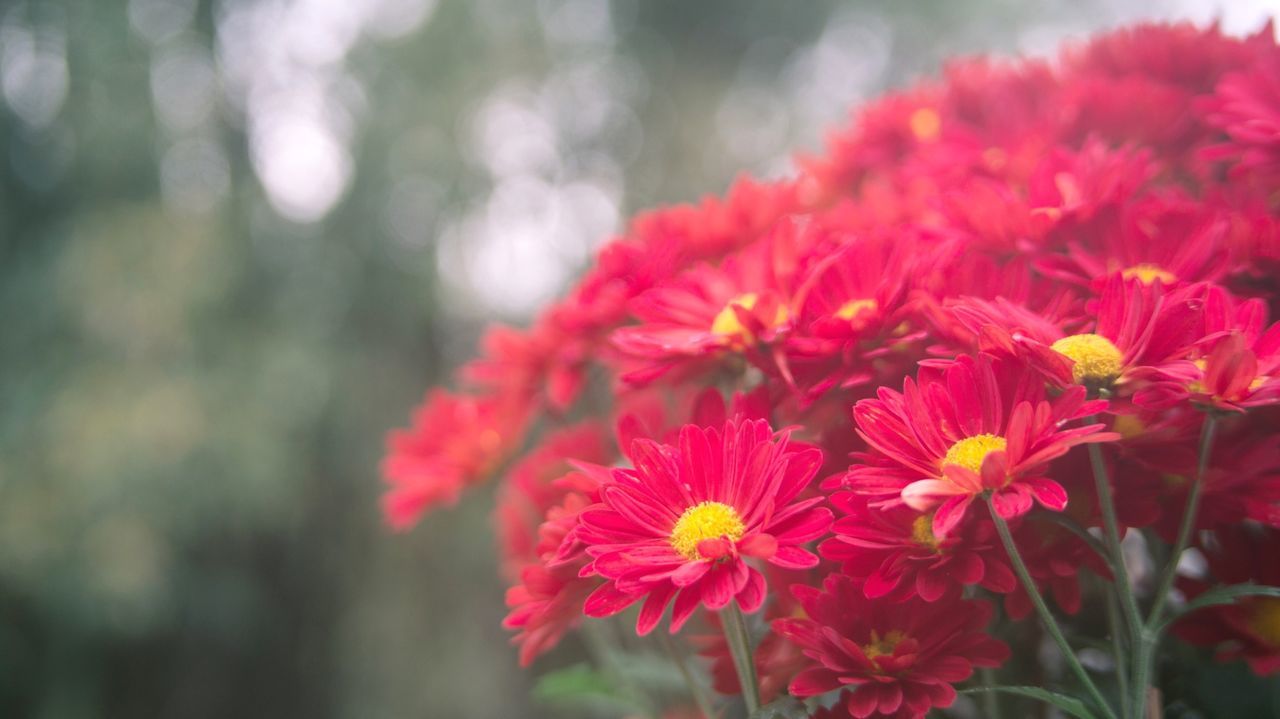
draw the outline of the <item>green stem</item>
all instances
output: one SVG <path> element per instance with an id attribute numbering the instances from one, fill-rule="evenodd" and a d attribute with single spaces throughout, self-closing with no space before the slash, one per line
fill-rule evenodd
<path id="1" fill-rule="evenodd" d="M 704 719 L 714 719 L 712 704 L 704 689 L 703 685 L 695 678 L 686 661 L 684 654 L 667 633 L 659 630 L 657 633 L 664 648 L 674 662 L 683 678 L 699 712 Z"/>
<path id="2" fill-rule="evenodd" d="M 1125 643 L 1126 639 L 1122 634 L 1122 619 L 1117 599 L 1114 593 L 1106 592 L 1108 624 L 1111 636 L 1113 659 L 1115 663 L 1119 692 L 1122 699 L 1120 703 L 1120 712 L 1123 719 L 1130 719 L 1130 704 L 1127 699 L 1130 695 L 1128 683 L 1130 670 Z"/>
<path id="3" fill-rule="evenodd" d="M 1200 497 L 1211 456 L 1212 446 L 1217 427 L 1217 416 L 1208 413 L 1202 426 L 1196 474 L 1191 484 L 1176 538 L 1158 582 L 1151 609 L 1141 633 L 1140 641 L 1136 649 L 1132 703 L 1133 709 L 1132 716 L 1138 719 L 1145 718 L 1150 685 L 1153 677 L 1155 653 L 1159 645 L 1162 614 L 1177 575 L 1177 569 L 1182 555 L 1189 543 L 1194 527 Z"/>
<path id="4" fill-rule="evenodd" d="M 1007 524 L 995 509 L 992 495 L 988 493 L 985 497 L 991 517 L 1015 571 L 1034 606 L 1041 621 L 1062 652 L 1069 667 L 1100 709 L 1108 719 L 1117 719 L 1116 715 L 1075 654 L 1049 609 L 1030 574 L 1014 542 Z"/>
<path id="5" fill-rule="evenodd" d="M 1125 562 L 1111 485 L 1099 443 L 1090 443 L 1088 448 L 1099 506 L 1103 519 L 1104 537 L 1105 545 L 1110 556 L 1120 603 L 1131 643 L 1136 645 L 1143 626 L 1138 605 Z"/>
<path id="6" fill-rule="evenodd" d="M 759 690 L 751 641 L 745 619 L 735 599 L 720 612 L 722 627 L 734 661 L 748 715 L 754 714 L 760 707 Z"/>
<path id="7" fill-rule="evenodd" d="M 983 693 L 983 702 L 985 715 L 986 719 L 1002 719 L 998 693 L 994 689 L 998 684 L 995 675 L 995 671 L 990 668 L 982 668 L 980 672 L 981 679 L 983 686 L 989 690 Z"/>
<path id="8" fill-rule="evenodd" d="M 1147 622 L 1153 627 L 1158 623 L 1177 575 L 1177 569 L 1182 554 L 1187 547 L 1194 527 L 1200 497 L 1211 456 L 1212 445 L 1217 425 L 1217 417 L 1209 413 L 1202 427 L 1199 445 L 1199 458 L 1195 477 L 1189 489 L 1186 503 L 1176 539 L 1159 582 Z"/>

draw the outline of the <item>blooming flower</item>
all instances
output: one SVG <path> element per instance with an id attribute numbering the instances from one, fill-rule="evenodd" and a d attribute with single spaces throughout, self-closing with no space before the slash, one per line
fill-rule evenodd
<path id="1" fill-rule="evenodd" d="M 981 354 L 977 359 L 963 354 L 939 373 L 922 367 L 919 383 L 907 377 L 902 394 L 882 386 L 877 398 L 859 401 L 853 410 L 859 433 L 876 452 L 849 469 L 848 484 L 855 492 L 884 497 L 886 506 L 901 502 L 920 512 L 933 511 L 932 532 L 945 536 L 959 523 L 973 499 L 991 490 L 998 515 L 1008 519 L 1028 513 L 1033 501 L 1058 512 L 1068 504 L 1062 485 L 1045 475 L 1047 464 L 1080 443 L 1112 441 L 1119 436 L 1103 431 L 1101 423 L 1066 429 L 1065 423 L 1103 410 L 1106 402 L 1086 401 L 1084 387 L 1071 387 L 1050 401 L 1042 385 L 1026 373 L 1002 365 L 1002 377 L 998 380 L 992 360 Z"/>
<path id="2" fill-rule="evenodd" d="M 872 716 L 920 719 L 932 708 L 951 706 L 957 695 L 952 685 L 971 677 L 974 667 L 997 667 L 1009 656 L 1009 647 L 985 633 L 993 612 L 990 604 L 958 599 L 941 606 L 917 599 L 898 602 L 870 601 L 852 578 L 834 573 L 825 580 L 823 590 L 801 586 L 792 588 L 809 618 L 775 620 L 773 626 L 779 633 L 799 646 L 812 663 L 792 680 L 789 691 L 797 697 L 808 697 L 843 689 L 842 703 L 848 716 L 860 719 Z"/>
<path id="3" fill-rule="evenodd" d="M 831 498 L 832 505 L 847 515 L 833 524 L 834 537 L 823 542 L 819 551 L 824 558 L 841 562 L 844 573 L 863 581 L 863 590 L 868 598 L 887 597 L 896 601 L 918 596 L 928 602 L 959 597 L 964 586 L 979 585 L 993 592 L 1006 593 L 1015 589 L 1016 580 L 990 522 L 970 522 L 947 535 L 934 535 L 932 515 L 903 506 L 875 508 L 868 506 L 868 498 L 853 492 L 839 492 Z"/>
<path id="4" fill-rule="evenodd" d="M 671 628 L 676 633 L 699 605 L 718 611 L 735 599 L 747 613 L 759 610 L 766 590 L 764 576 L 744 560 L 751 557 L 783 567 L 804 568 L 817 564 L 817 557 L 800 546 L 826 533 L 832 513 L 821 505 L 823 497 L 797 498 L 811 483 L 822 460 L 820 450 L 791 443 L 786 434 L 774 434 L 765 421 L 733 419 L 719 429 L 685 425 L 675 446 L 640 439 L 633 442 L 630 454 L 636 468 L 614 470 L 611 481 L 601 488 L 601 503 L 582 512 L 579 536 L 592 560 L 583 574 L 597 573 L 608 580 L 585 604 L 586 615 L 599 617 L 614 614 L 645 597 L 636 632 L 646 634 L 656 626 L 668 604 L 675 599 Z"/>

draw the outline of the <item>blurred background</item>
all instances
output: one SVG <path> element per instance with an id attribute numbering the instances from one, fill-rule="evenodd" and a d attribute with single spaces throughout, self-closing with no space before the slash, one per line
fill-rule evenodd
<path id="1" fill-rule="evenodd" d="M 0 716 L 70 719 L 97 717 L 530 717 L 556 714 L 528 700 L 533 674 L 519 672 L 499 621 L 504 613 L 484 496 L 475 496 L 406 535 L 392 535 L 380 524 L 378 467 L 384 431 L 403 422 L 424 391 L 468 356 L 485 321 L 521 322 L 579 272 L 594 250 L 638 208 L 720 192 L 740 170 L 771 177 L 788 171 L 792 150 L 819 148 L 822 133 L 862 100 L 936 70 L 949 55 L 977 52 L 1049 54 L 1059 42 L 1136 18 L 1221 19 L 1231 32 L 1253 31 L 1278 9 L 1275 1 L 1059 0 L 800 2 L 593 0 L 0 0 Z M 569 645 L 545 660 L 552 667 L 577 650 Z"/>

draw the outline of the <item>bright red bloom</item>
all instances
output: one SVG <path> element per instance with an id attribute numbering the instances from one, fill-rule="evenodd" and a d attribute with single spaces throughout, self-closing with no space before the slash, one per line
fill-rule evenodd
<path id="1" fill-rule="evenodd" d="M 391 527 L 405 530 L 432 506 L 455 503 L 465 487 L 484 480 L 522 439 L 528 419 L 528 407 L 521 403 L 513 404 L 496 397 L 475 397 L 434 390 L 415 412 L 411 429 L 393 431 L 387 438 L 388 453 L 382 464 L 383 478 L 392 486 L 383 499 L 384 512 Z"/>
<path id="2" fill-rule="evenodd" d="M 1109 277 L 1094 308 L 1096 323 L 1077 328 L 1085 331 L 1070 333 L 1062 328 L 1070 323 L 1030 311 L 1024 307 L 1003 300 L 989 301 L 962 297 L 949 308 L 954 318 L 977 336 L 981 351 L 1027 362 L 1057 387 L 1080 385 L 1105 389 L 1114 395 L 1128 396 L 1188 358 L 1194 345 L 1203 336 L 1203 302 L 1197 287 L 1168 290 L 1161 284 L 1149 284 L 1137 279 L 1125 280 L 1119 273 Z"/>
<path id="3" fill-rule="evenodd" d="M 864 462 L 849 468 L 848 487 L 859 493 L 881 497 L 885 506 L 904 503 L 920 512 L 934 510 L 933 534 L 947 536 L 960 521 L 973 500 L 983 493 L 992 490 L 997 512 L 1006 519 L 1020 516 L 1031 510 L 1033 499 L 1048 508 L 1060 512 L 1068 502 L 1062 485 L 1045 475 L 1048 463 L 1078 444 L 1116 440 L 1100 423 L 1067 429 L 1065 423 L 1102 411 L 1106 402 L 1086 401 L 1084 387 L 1070 387 L 1051 401 L 1035 375 L 1002 364 L 1000 379 L 990 358 L 962 355 L 940 372 L 922 366 L 918 383 L 907 377 L 902 394 L 882 386 L 876 399 L 860 400 L 853 410 L 859 433 L 876 452 L 859 458 Z"/>
<path id="4" fill-rule="evenodd" d="M 1247 597 L 1230 604 L 1211 607 L 1194 612 L 1174 626 L 1173 632 L 1185 641 L 1199 645 L 1220 647 L 1216 657 L 1220 661 L 1245 660 L 1256 675 L 1265 676 L 1280 673 L 1280 597 Z M 1228 584 L 1252 583 L 1275 587 L 1280 586 L 1280 562 L 1275 561 L 1275 551 L 1280 542 L 1280 529 L 1240 526 L 1215 533 L 1216 543 L 1205 548 L 1211 574 L 1220 582 Z M 1190 599 L 1212 586 L 1201 582 L 1184 581 L 1183 586 Z"/>
<path id="5" fill-rule="evenodd" d="M 613 470 L 611 480 L 601 488 L 601 503 L 583 512 L 578 535 L 592 559 L 583 574 L 599 574 L 609 580 L 586 602 L 585 613 L 597 617 L 613 615 L 643 598 L 647 599 L 637 621 L 637 633 L 646 634 L 657 625 L 667 605 L 675 598 L 671 629 L 675 634 L 700 604 L 717 611 L 736 599 L 745 611 L 755 612 L 765 600 L 765 577 L 745 560 L 750 557 L 792 569 L 814 566 L 819 559 L 801 546 L 825 534 L 831 522 L 831 512 L 820 505 L 824 498 L 796 499 L 812 481 L 822 461 L 820 450 L 791 443 L 786 434 L 775 434 L 764 421 L 734 419 L 719 429 L 685 425 L 675 446 L 640 439 L 633 442 L 630 456 L 636 468 Z"/>
<path id="6" fill-rule="evenodd" d="M 833 525 L 834 537 L 823 542 L 819 551 L 824 558 L 842 562 L 842 572 L 862 581 L 863 592 L 871 599 L 883 597 L 899 601 L 915 596 L 929 602 L 959 598 L 963 586 L 978 585 L 996 593 L 1008 593 L 1016 587 L 1016 580 L 990 522 L 969 522 L 947 535 L 934 535 L 931 515 L 904 506 L 877 508 L 868 507 L 868 498 L 852 492 L 840 492 L 831 497 L 832 505 L 847 515 Z"/>
<path id="7" fill-rule="evenodd" d="M 959 600 L 942 605 L 913 599 L 902 602 L 869 601 L 853 579 L 833 573 L 824 581 L 824 590 L 801 586 L 792 588 L 809 618 L 775 620 L 774 629 L 800 647 L 812 663 L 790 683 L 791 694 L 805 698 L 844 688 L 843 704 L 848 716 L 862 718 L 876 716 L 904 719 L 921 719 L 931 708 L 951 706 L 957 695 L 952 685 L 971 677 L 974 667 L 997 667 L 1009 656 L 1009 647 L 985 633 L 993 612 L 990 603 Z"/>
<path id="8" fill-rule="evenodd" d="M 611 335 L 614 345 L 638 364 L 622 375 L 625 382 L 641 386 L 676 369 L 684 376 L 723 367 L 726 359 L 743 356 L 767 371 L 773 371 L 772 356 L 765 351 L 768 344 L 790 328 L 792 318 L 786 279 L 779 277 L 773 248 L 789 252 L 786 243 L 762 243 L 746 253 L 729 258 L 722 267 L 706 265 L 689 270 L 674 281 L 645 292 L 632 302 L 631 308 L 642 324 L 618 329 Z"/>

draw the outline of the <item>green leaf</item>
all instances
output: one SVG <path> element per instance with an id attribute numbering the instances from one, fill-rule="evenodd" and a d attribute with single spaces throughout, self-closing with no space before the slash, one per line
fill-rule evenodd
<path id="1" fill-rule="evenodd" d="M 1280 587 L 1246 584 L 1215 587 L 1195 597 L 1157 626 L 1157 631 L 1162 632 L 1172 623 L 1182 616 L 1202 608 L 1219 605 L 1233 603 L 1236 599 L 1252 596 L 1262 596 L 1280 598 Z"/>
<path id="2" fill-rule="evenodd" d="M 1012 694 L 1032 698 L 1053 705 L 1069 715 L 1078 719 L 1097 719 L 1095 714 L 1080 700 L 1073 697 L 1032 686 L 993 686 L 991 687 L 976 687 L 960 690 L 964 694 L 971 694 L 987 692 L 998 692 Z"/>
<path id="3" fill-rule="evenodd" d="M 583 708 L 613 710 L 622 709 L 633 711 L 641 708 L 635 700 L 615 684 L 606 673 L 597 670 L 586 664 L 577 664 L 542 675 L 538 680 L 532 693 L 538 701 L 563 707 L 572 706 Z"/>

